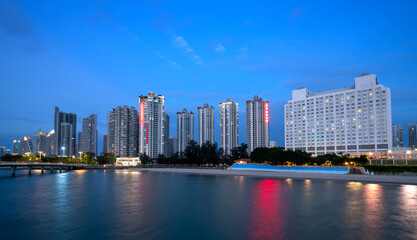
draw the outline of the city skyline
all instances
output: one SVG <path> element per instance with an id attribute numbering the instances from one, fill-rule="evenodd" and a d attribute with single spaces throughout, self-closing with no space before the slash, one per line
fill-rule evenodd
<path id="1" fill-rule="evenodd" d="M 215 107 L 223 99 L 231 98 L 242 105 L 256 94 L 270 101 L 271 111 L 270 139 L 276 141 L 279 146 L 284 146 L 283 106 L 291 94 L 291 90 L 304 86 L 314 92 L 345 87 L 345 82 L 363 73 L 374 73 L 391 89 L 393 123 L 406 126 L 417 121 L 417 95 L 412 93 L 417 92 L 416 47 L 417 32 L 413 28 L 417 18 L 412 11 L 417 3 L 397 4 L 363 2 L 359 4 L 331 3 L 255 3 L 244 5 L 227 4 L 222 10 L 211 8 L 212 16 L 225 16 L 225 11 L 248 13 L 228 21 L 202 15 L 195 2 L 185 8 L 196 8 L 196 11 L 185 11 L 169 2 L 146 3 L 140 1 L 127 7 L 111 1 L 103 2 L 95 1 L 64 5 L 53 2 L 48 3 L 49 8 L 57 11 L 44 12 L 42 4 L 29 1 L 6 1 L 0 3 L 0 14 L 11 21 L 0 21 L 0 50 L 8 57 L 0 59 L 0 78 L 5 89 L 1 96 L 0 143 L 10 149 L 13 140 L 29 136 L 38 128 L 48 131 L 53 129 L 51 109 L 56 105 L 79 116 L 76 125 L 82 126 L 81 119 L 92 114 L 98 114 L 99 152 L 102 148 L 103 136 L 107 129 L 107 112 L 115 106 L 137 106 L 137 95 L 151 91 L 163 94 L 166 98 L 166 111 L 172 118 L 179 109 L 186 108 L 196 112 L 197 107 L 205 103 Z M 240 142 L 246 142 L 246 124 L 239 124 Z M 240 108 L 239 117 L 242 123 L 246 122 L 245 108 Z M 169 136 L 176 136 L 176 124 L 171 124 Z M 219 126 L 219 114 L 215 111 L 215 126 Z M 388 16 L 383 13 L 393 8 L 397 9 Z M 404 138 L 408 139 L 408 132 L 404 130 Z M 343 8 L 344 15 L 337 14 Z M 216 132 L 215 141 L 220 142 Z M 60 14 L 65 9 L 66 14 Z"/>

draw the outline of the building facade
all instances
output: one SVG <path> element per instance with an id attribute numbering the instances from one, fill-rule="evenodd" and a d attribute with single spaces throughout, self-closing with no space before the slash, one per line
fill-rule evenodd
<path id="1" fill-rule="evenodd" d="M 78 134 L 78 142 L 77 146 L 76 153 L 80 154 L 80 159 L 83 152 L 84 154 L 83 147 L 83 140 L 82 131 L 79 131 Z"/>
<path id="2" fill-rule="evenodd" d="M 47 143 L 46 138 L 47 140 L 47 133 L 42 131 L 40 128 L 35 134 L 33 138 L 33 155 L 37 155 L 41 156 L 45 154 L 46 156 Z"/>
<path id="3" fill-rule="evenodd" d="M 107 153 L 107 134 L 106 134 L 104 135 L 103 136 L 103 153 Z"/>
<path id="4" fill-rule="evenodd" d="M 147 155 L 152 158 L 156 158 L 160 154 L 164 155 L 167 148 L 166 135 L 167 134 L 164 128 L 165 124 L 163 123 L 166 121 L 164 117 L 165 109 L 165 97 L 161 95 L 156 95 L 152 92 L 150 92 L 145 96 L 139 96 L 139 153 Z"/>
<path id="5" fill-rule="evenodd" d="M 369 151 L 384 151 L 392 148 L 392 137 L 391 100 L 390 89 L 378 83 L 376 75 L 363 74 L 359 77 L 355 78 L 355 86 L 322 92 L 314 93 L 305 88 L 300 88 L 292 92 L 292 99 L 285 106 L 285 148 L 293 150 L 302 150 L 316 155 L 328 153 L 360 152 Z"/>
<path id="6" fill-rule="evenodd" d="M 54 126 L 55 134 L 55 138 L 54 153 L 59 156 L 75 156 L 76 146 L 76 114 L 70 113 L 60 112 L 58 107 L 56 105 L 55 110 Z"/>
<path id="7" fill-rule="evenodd" d="M 403 126 L 401 125 L 393 125 L 392 128 L 392 144 L 393 148 L 397 148 L 404 147 L 403 142 Z"/>
<path id="8" fill-rule="evenodd" d="M 246 101 L 246 134 L 248 149 L 249 154 L 257 148 L 262 147 L 269 147 L 269 135 L 270 127 L 269 120 L 270 122 L 269 113 L 269 101 L 264 101 L 256 95 L 252 101 Z"/>
<path id="9" fill-rule="evenodd" d="M 409 147 L 414 149 L 417 148 L 417 124 L 409 124 L 408 127 L 408 133 L 409 143 Z"/>
<path id="10" fill-rule="evenodd" d="M 166 113 L 163 114 L 164 118 L 163 125 L 164 123 L 163 130 L 163 148 L 164 146 L 163 152 L 166 157 L 168 157 L 169 153 L 168 154 L 169 142 L 169 136 L 170 122 L 170 118 L 168 114 Z"/>
<path id="11" fill-rule="evenodd" d="M 168 154 L 167 152 L 168 157 L 169 157 L 178 152 L 178 139 L 175 137 L 170 137 L 168 141 Z"/>
<path id="12" fill-rule="evenodd" d="M 201 147 L 203 145 L 202 144 L 206 142 L 211 142 L 209 143 L 214 144 L 214 107 L 210 106 L 206 103 L 205 103 L 203 107 L 198 107 L 198 142 Z"/>
<path id="13" fill-rule="evenodd" d="M 31 137 L 30 137 L 24 136 L 26 137 L 23 137 L 18 146 L 18 155 L 33 155 L 33 142 Z"/>
<path id="14" fill-rule="evenodd" d="M 225 154 L 230 155 L 233 148 L 238 147 L 238 103 L 234 103 L 232 100 L 228 99 L 225 103 L 219 103 L 220 111 L 220 146 L 223 150 Z"/>
<path id="15" fill-rule="evenodd" d="M 97 149 L 98 141 L 97 120 L 97 114 L 93 114 L 88 117 L 84 118 L 83 117 L 82 123 L 81 144 L 81 149 L 78 151 L 85 153 L 93 153 L 96 157 L 98 153 Z"/>
<path id="16" fill-rule="evenodd" d="M 20 140 L 14 140 L 12 146 L 12 150 L 11 148 L 12 155 L 19 155 L 19 148 Z"/>
<path id="17" fill-rule="evenodd" d="M 177 112 L 177 128 L 178 148 L 178 152 L 184 152 L 184 151 L 188 144 L 191 140 L 194 140 L 194 114 L 193 112 L 189 112 L 184 108 L 182 112 Z"/>
<path id="18" fill-rule="evenodd" d="M 55 152 L 55 139 L 56 141 L 55 135 L 55 131 L 53 128 L 53 130 L 49 132 L 49 133 L 46 137 L 46 147 L 45 152 L 47 157 L 50 157 L 57 154 Z"/>
<path id="19" fill-rule="evenodd" d="M 6 155 L 10 154 L 10 149 L 6 149 L 6 147 L 5 146 L 1 146 L 0 149 L 0 158 Z"/>
<path id="20" fill-rule="evenodd" d="M 138 156 L 138 115 L 137 111 L 134 107 L 122 106 L 124 107 L 118 106 L 111 111 L 108 115 L 108 124 L 107 147 L 107 152 L 112 153 L 117 157 L 134 157 Z"/>

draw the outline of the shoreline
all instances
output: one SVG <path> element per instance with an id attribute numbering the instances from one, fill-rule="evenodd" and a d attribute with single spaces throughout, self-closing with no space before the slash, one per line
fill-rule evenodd
<path id="1" fill-rule="evenodd" d="M 304 173 L 282 172 L 261 171 L 245 170 L 230 170 L 208 169 L 190 169 L 168 168 L 130 168 L 130 170 L 145 171 L 154 172 L 175 173 L 192 174 L 217 175 L 242 176 L 247 176 L 267 178 L 288 179 L 286 178 L 295 179 L 326 180 L 345 181 L 376 183 L 407 184 L 417 185 L 417 176 L 399 176 L 394 175 L 392 176 L 382 175 L 338 174 L 312 173 Z"/>

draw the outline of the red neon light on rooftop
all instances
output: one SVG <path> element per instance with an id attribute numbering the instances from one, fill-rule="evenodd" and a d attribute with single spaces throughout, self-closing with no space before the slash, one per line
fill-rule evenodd
<path id="1" fill-rule="evenodd" d="M 146 102 L 141 102 L 140 105 L 140 113 L 139 120 L 141 129 L 142 128 L 145 121 L 144 113 L 145 103 Z"/>
<path id="2" fill-rule="evenodd" d="M 269 123 L 269 102 L 265 102 L 264 105 L 264 111 L 265 123 Z"/>

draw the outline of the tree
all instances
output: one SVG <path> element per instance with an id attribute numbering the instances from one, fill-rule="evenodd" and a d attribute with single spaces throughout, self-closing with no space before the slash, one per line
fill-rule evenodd
<path id="1" fill-rule="evenodd" d="M 191 140 L 184 151 L 184 156 L 187 163 L 188 164 L 201 164 L 200 153 L 200 147 L 195 140 Z"/>
<path id="2" fill-rule="evenodd" d="M 169 165 L 170 164 L 182 164 L 183 161 L 181 155 L 177 152 L 173 154 L 168 158 Z"/>
<path id="3" fill-rule="evenodd" d="M 18 155 L 13 155 L 7 154 L 2 157 L 1 158 L 2 161 L 7 162 L 17 162 L 21 160 L 22 156 Z"/>
<path id="4" fill-rule="evenodd" d="M 248 145 L 244 143 L 240 143 L 242 144 L 238 147 L 239 158 L 248 158 L 249 156 L 248 151 L 247 153 Z"/>
<path id="5" fill-rule="evenodd" d="M 261 148 L 257 148 L 250 154 L 251 162 L 256 163 L 263 163 L 268 162 L 269 158 L 268 156 L 270 152 L 270 149 L 265 147 L 259 147 Z"/>
<path id="6" fill-rule="evenodd" d="M 213 143 L 213 144 L 208 141 L 204 143 L 203 143 L 201 147 L 200 148 L 200 154 L 201 163 L 204 164 L 213 164 L 217 165 L 220 161 L 220 156 L 219 158 L 217 147 L 217 143 Z"/>
<path id="7" fill-rule="evenodd" d="M 95 158 L 95 154 L 90 152 L 87 152 L 82 155 L 82 160 L 88 164 L 95 164 L 96 162 Z"/>
<path id="8" fill-rule="evenodd" d="M 114 155 L 115 154 L 109 153 L 101 153 L 97 158 L 97 160 L 98 164 L 102 165 L 107 164 L 114 164 L 116 163 L 116 159 Z"/>
<path id="9" fill-rule="evenodd" d="M 145 153 L 141 153 L 139 156 L 140 160 L 142 164 L 148 164 L 153 162 L 153 160 Z"/>
<path id="10" fill-rule="evenodd" d="M 163 154 L 159 154 L 157 158 L 157 160 L 156 158 L 158 164 L 167 164 L 168 162 L 168 158 L 166 158 Z"/>

